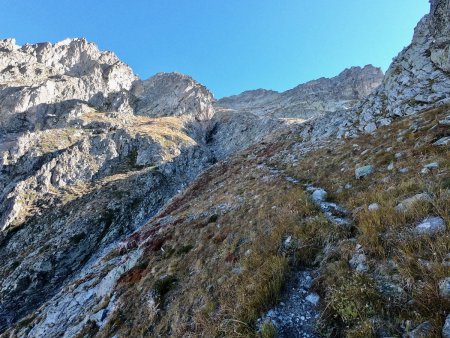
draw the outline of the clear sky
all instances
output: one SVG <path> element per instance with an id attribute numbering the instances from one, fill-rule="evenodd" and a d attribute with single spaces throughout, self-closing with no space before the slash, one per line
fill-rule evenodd
<path id="1" fill-rule="evenodd" d="M 158 72 L 178 71 L 190 75 L 208 87 L 217 98 L 250 89 L 263 88 L 281 91 L 322 76 L 334 76 L 347 67 L 371 63 L 386 70 L 393 57 L 410 42 L 414 28 L 419 19 L 430 10 L 428 0 L 0 0 L 0 37 L 15 37 L 19 44 L 47 41 L 55 42 L 68 37 L 83 37 L 98 44 L 100 48 L 113 51 L 142 78 L 146 78 Z"/>

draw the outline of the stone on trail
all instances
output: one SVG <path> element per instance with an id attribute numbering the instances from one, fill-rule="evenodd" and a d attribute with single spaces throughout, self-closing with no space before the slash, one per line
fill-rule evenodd
<path id="1" fill-rule="evenodd" d="M 374 172 L 374 167 L 371 165 L 365 165 L 367 166 L 359 167 L 355 170 L 355 175 L 356 179 L 360 179 L 366 177 L 370 175 Z"/>
<path id="2" fill-rule="evenodd" d="M 427 217 L 421 222 L 417 225 L 415 229 L 418 234 L 428 235 L 432 235 L 445 231 L 446 228 L 444 219 L 440 217 Z"/>

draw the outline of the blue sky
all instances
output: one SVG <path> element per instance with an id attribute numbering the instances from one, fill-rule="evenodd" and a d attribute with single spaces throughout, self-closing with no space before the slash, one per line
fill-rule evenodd
<path id="1" fill-rule="evenodd" d="M 306 81 L 324 76 L 334 76 L 347 67 L 371 63 L 386 70 L 393 57 L 410 42 L 416 22 L 429 10 L 428 0 L 206 0 L 32 0 L 0 0 L 0 37 L 15 37 L 19 44 L 47 41 L 55 42 L 68 37 L 84 37 L 98 44 L 101 49 L 112 50 L 140 76 L 146 78 L 160 71 L 178 71 L 190 75 L 208 87 L 218 98 L 250 89 L 263 88 L 278 90 L 286 90 Z"/>

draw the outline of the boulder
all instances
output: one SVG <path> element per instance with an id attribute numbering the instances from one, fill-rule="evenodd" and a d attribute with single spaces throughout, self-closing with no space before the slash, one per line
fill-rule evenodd
<path id="1" fill-rule="evenodd" d="M 408 198 L 404 200 L 395 207 L 396 211 L 401 212 L 405 212 L 411 209 L 411 207 L 415 204 L 419 202 L 431 202 L 432 199 L 430 195 L 426 193 L 420 193 Z"/>
<path id="2" fill-rule="evenodd" d="M 369 205 L 368 208 L 369 211 L 374 211 L 379 210 L 380 207 L 379 204 L 375 203 L 373 203 Z"/>
<path id="3" fill-rule="evenodd" d="M 312 199 L 317 203 L 320 203 L 326 200 L 327 196 L 327 192 L 323 189 L 318 189 L 314 191 L 312 195 Z"/>
<path id="4" fill-rule="evenodd" d="M 365 254 L 361 245 L 357 244 L 355 252 L 349 261 L 349 263 L 350 267 L 358 272 L 365 272 L 369 270 L 369 268 L 367 264 L 367 259 Z"/>
<path id="5" fill-rule="evenodd" d="M 415 230 L 417 234 L 426 235 L 432 235 L 445 231 L 446 229 L 445 220 L 440 217 L 427 217 L 421 222 L 416 226 Z"/>
<path id="6" fill-rule="evenodd" d="M 439 282 L 439 293 L 441 297 L 446 298 L 450 298 L 450 277 L 447 277 Z"/>
<path id="7" fill-rule="evenodd" d="M 450 143 L 450 137 L 445 137 L 441 138 L 432 144 L 438 146 L 442 146 L 449 145 Z"/>
<path id="8" fill-rule="evenodd" d="M 431 163 L 430 163 L 424 166 L 425 169 L 432 170 L 437 169 L 439 168 L 439 164 L 437 162 L 433 162 Z"/>
<path id="9" fill-rule="evenodd" d="M 360 179 L 366 177 L 370 175 L 374 172 L 374 167 L 371 165 L 365 165 L 367 166 L 360 167 L 355 170 L 355 175 L 356 179 Z"/>
<path id="10" fill-rule="evenodd" d="M 442 330 L 442 338 L 450 338 L 450 314 L 449 314 L 446 319 Z"/>
<path id="11" fill-rule="evenodd" d="M 320 296 L 318 294 L 314 293 L 310 293 L 305 299 L 312 304 L 316 306 L 319 302 L 320 300 Z"/>
<path id="12" fill-rule="evenodd" d="M 439 124 L 443 126 L 450 126 L 450 116 L 448 116 L 443 119 L 439 121 Z"/>
<path id="13" fill-rule="evenodd" d="M 409 332 L 406 336 L 408 338 L 426 338 L 431 337 L 433 327 L 431 323 L 427 321 L 423 323 L 416 327 L 413 331 Z"/>
<path id="14" fill-rule="evenodd" d="M 397 160 L 402 158 L 404 157 L 404 153 L 403 152 L 399 152 L 394 155 Z"/>
<path id="15" fill-rule="evenodd" d="M 369 123 L 364 127 L 364 131 L 367 133 L 373 133 L 377 128 L 376 124 L 372 122 L 370 123 Z"/>
<path id="16" fill-rule="evenodd" d="M 392 123 L 392 119 L 388 118 L 382 118 L 378 121 L 381 126 L 387 126 L 391 124 Z"/>

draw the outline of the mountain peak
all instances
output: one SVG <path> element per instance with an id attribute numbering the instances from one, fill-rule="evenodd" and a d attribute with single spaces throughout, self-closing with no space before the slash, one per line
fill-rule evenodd
<path id="1" fill-rule="evenodd" d="M 14 51 L 14 50 L 19 48 L 20 47 L 16 45 L 16 40 L 13 38 L 6 38 L 8 39 L 4 39 L 0 40 L 0 52 L 9 52 Z"/>
<path id="2" fill-rule="evenodd" d="M 153 76 L 148 79 L 135 84 L 134 92 L 138 99 L 136 107 L 136 114 L 156 117 L 167 116 L 189 116 L 196 120 L 209 120 L 214 114 L 214 110 L 212 104 L 213 100 L 213 96 L 209 90 L 189 76 L 178 72 L 170 72 L 168 73 L 162 72 Z"/>

